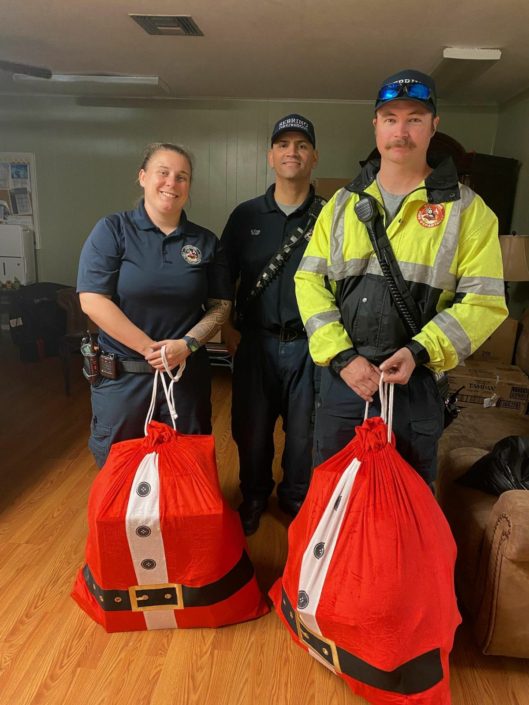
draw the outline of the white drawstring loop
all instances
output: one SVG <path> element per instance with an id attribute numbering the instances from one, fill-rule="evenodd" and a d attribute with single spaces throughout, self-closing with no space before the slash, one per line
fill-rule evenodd
<path id="1" fill-rule="evenodd" d="M 394 384 L 384 382 L 384 375 L 381 374 L 379 383 L 380 415 L 384 422 L 386 423 L 388 432 L 388 442 L 391 442 L 393 418 L 394 392 Z M 370 402 L 365 403 L 364 421 L 367 420 Z"/>
<path id="2" fill-rule="evenodd" d="M 161 347 L 161 357 L 165 369 L 165 373 L 170 377 L 171 380 L 168 386 L 163 372 L 156 370 L 154 378 L 153 387 L 150 403 L 144 426 L 144 432 L 146 436 L 148 432 L 148 425 L 153 419 L 156 402 L 158 378 L 162 379 L 161 380 L 165 395 L 173 428 L 176 430 L 176 419 L 179 418 L 175 408 L 174 397 L 174 384 L 180 380 L 185 368 L 185 361 L 181 363 L 176 374 L 173 374 L 169 366 L 165 350 L 165 346 Z"/>
<path id="3" fill-rule="evenodd" d="M 379 393 L 381 409 L 381 417 L 386 424 L 388 433 L 388 438 L 387 436 L 388 444 L 391 440 L 393 419 L 394 391 L 394 384 L 388 383 L 385 382 L 383 372 L 380 377 L 379 388 Z"/>

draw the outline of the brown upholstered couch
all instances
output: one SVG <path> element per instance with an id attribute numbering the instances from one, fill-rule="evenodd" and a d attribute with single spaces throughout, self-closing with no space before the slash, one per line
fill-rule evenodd
<path id="1" fill-rule="evenodd" d="M 459 485 L 453 481 L 466 471 L 473 463 L 488 451 L 469 447 L 450 450 L 441 457 L 438 479 L 438 498 L 450 524 L 458 547 L 458 557 L 456 565 L 456 588 L 460 601 L 471 619 L 476 639 L 483 653 L 528 658 L 529 654 L 529 492 L 520 490 L 506 492 L 498 497 Z M 496 433 L 499 438 L 510 434 L 508 423 L 502 435 L 500 416 L 500 428 L 496 425 Z M 529 416 L 526 421 L 529 434 Z"/>
<path id="2" fill-rule="evenodd" d="M 445 432 L 440 442 L 437 490 L 438 498 L 451 526 L 458 548 L 458 557 L 456 565 L 456 587 L 463 610 L 472 622 L 477 641 L 483 653 L 529 658 L 529 491 L 509 491 L 498 497 L 454 483 L 455 479 L 464 473 L 477 460 L 492 448 L 496 442 L 509 435 L 529 435 L 529 415 L 519 415 L 503 409 L 489 408 L 463 409 L 458 419 Z M 522 319 L 515 352 L 515 362 L 529 376 L 529 309 Z"/>

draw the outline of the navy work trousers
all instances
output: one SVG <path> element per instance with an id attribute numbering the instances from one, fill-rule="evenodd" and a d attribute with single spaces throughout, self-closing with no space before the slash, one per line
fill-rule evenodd
<path id="1" fill-rule="evenodd" d="M 92 412 L 91 433 L 88 445 L 99 467 L 103 467 L 113 442 L 144 437 L 144 425 L 151 398 L 155 375 L 149 374 L 122 373 L 117 380 L 101 378 L 91 389 Z M 174 386 L 174 400 L 178 417 L 176 421 L 177 430 L 183 433 L 200 434 L 211 434 L 211 384 L 209 360 L 206 350 L 201 348 L 186 359 L 186 367 L 180 380 Z M 159 380 L 154 419 L 172 425 L 163 387 Z"/>
<path id="2" fill-rule="evenodd" d="M 232 427 L 233 437 L 238 447 L 240 464 L 240 487 L 245 500 L 267 500 L 273 489 L 272 463 L 274 455 L 274 429 L 277 418 L 282 416 L 285 444 L 282 458 L 283 478 L 277 489 L 278 496 L 285 501 L 303 501 L 310 482 L 312 463 L 314 397 L 314 366 L 309 354 L 307 339 L 303 337 L 289 342 L 281 342 L 278 337 L 259 331 L 244 331 L 234 361 L 232 415 Z"/>
<path id="3" fill-rule="evenodd" d="M 397 449 L 402 456 L 429 484 L 435 479 L 438 441 L 442 434 L 444 426 L 444 406 L 435 381 L 430 371 L 424 367 L 417 367 L 407 385 L 395 385 L 394 396 L 393 429 L 396 437 Z M 320 464 L 340 450 L 353 438 L 356 426 L 363 423 L 366 403 L 327 367 L 322 371 L 320 392 L 316 405 L 315 428 L 315 465 Z M 380 402 L 378 392 L 369 408 L 369 417 L 380 415 Z"/>

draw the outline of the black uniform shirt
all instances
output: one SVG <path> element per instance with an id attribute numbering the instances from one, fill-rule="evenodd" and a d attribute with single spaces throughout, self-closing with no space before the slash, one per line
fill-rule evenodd
<path id="1" fill-rule="evenodd" d="M 233 281 L 240 280 L 237 296 L 237 311 L 241 311 L 248 295 L 263 269 L 296 228 L 305 224 L 306 214 L 314 198 L 314 189 L 311 187 L 308 197 L 300 207 L 287 217 L 274 200 L 275 185 L 271 185 L 264 195 L 240 204 L 231 214 L 225 227 L 221 240 L 228 258 Z M 244 326 L 272 329 L 277 326 L 294 328 L 301 331 L 303 327 L 295 297 L 294 276 L 303 255 L 307 243 L 304 239 L 295 249 L 279 276 L 270 283 L 259 297 L 252 302 L 244 316 Z"/>
<path id="2" fill-rule="evenodd" d="M 99 220 L 82 248 L 78 274 L 77 291 L 111 295 L 112 299 L 130 320 L 154 340 L 173 339 L 180 338 L 203 317 L 205 304 L 208 298 L 231 299 L 233 289 L 225 256 L 219 240 L 212 232 L 189 221 L 182 211 L 179 227 L 169 235 L 165 235 L 150 219 L 142 202 L 135 210 L 114 214 Z M 128 358 L 137 358 L 138 354 L 101 330 L 99 337 L 101 348 Z"/>

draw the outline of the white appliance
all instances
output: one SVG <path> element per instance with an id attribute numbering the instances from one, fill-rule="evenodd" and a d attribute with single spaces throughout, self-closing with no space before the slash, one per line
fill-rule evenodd
<path id="1" fill-rule="evenodd" d="M 15 278 L 24 285 L 36 283 L 35 248 L 33 231 L 20 225 L 0 223 L 0 280 L 3 284 L 8 281 L 14 282 Z"/>

